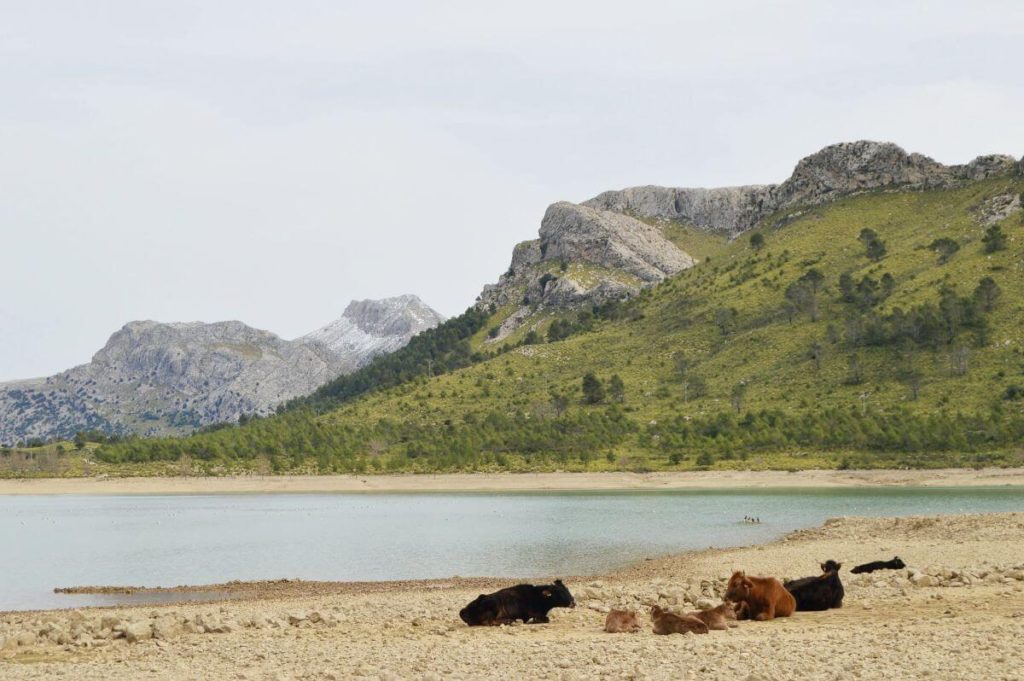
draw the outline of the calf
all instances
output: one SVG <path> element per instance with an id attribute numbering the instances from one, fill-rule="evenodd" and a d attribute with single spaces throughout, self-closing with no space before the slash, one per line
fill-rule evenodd
<path id="1" fill-rule="evenodd" d="M 857 574 L 862 573 L 870 573 L 877 570 L 888 569 L 896 570 L 897 569 L 902 569 L 907 566 L 898 556 L 889 561 L 876 561 L 856 566 L 851 569 L 851 573 Z"/>
<path id="2" fill-rule="evenodd" d="M 738 626 L 735 622 L 738 618 L 735 604 L 727 601 L 716 607 L 699 611 L 694 611 L 687 613 L 687 616 L 695 618 L 704 622 L 710 630 L 727 630 L 728 628 Z"/>
<path id="3" fill-rule="evenodd" d="M 611 610 L 606 617 L 605 627 L 605 631 L 609 633 L 632 633 L 640 630 L 641 626 L 637 613 L 632 611 L 616 610 Z"/>
<path id="4" fill-rule="evenodd" d="M 734 572 L 729 581 L 724 599 L 740 604 L 745 617 L 761 621 L 790 616 L 796 610 L 796 603 L 794 598 L 776 578 L 749 577 L 743 572 Z"/>
<path id="5" fill-rule="evenodd" d="M 841 564 L 831 560 L 820 565 L 825 573 L 819 576 L 803 578 L 786 582 L 783 586 L 794 596 L 797 611 L 819 611 L 841 607 L 844 594 L 844 589 L 838 574 Z"/>
<path id="6" fill-rule="evenodd" d="M 681 616 L 665 611 L 656 605 L 651 608 L 651 617 L 653 624 L 653 630 L 655 634 L 664 635 L 691 632 L 697 634 L 707 634 L 709 630 L 708 625 L 699 619 L 688 616 Z"/>
<path id="7" fill-rule="evenodd" d="M 537 623 L 548 623 L 548 612 L 555 607 L 575 608 L 575 601 L 568 589 L 560 580 L 555 580 L 554 584 L 537 586 L 526 584 L 522 584 L 500 590 L 491 594 L 481 594 L 459 612 L 460 617 L 468 626 L 492 626 L 511 623 L 516 620 Z"/>

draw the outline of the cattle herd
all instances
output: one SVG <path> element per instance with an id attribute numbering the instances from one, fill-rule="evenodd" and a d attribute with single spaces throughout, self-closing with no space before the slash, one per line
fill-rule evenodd
<path id="1" fill-rule="evenodd" d="M 684 613 L 672 613 L 654 604 L 650 615 L 654 634 L 693 633 L 704 634 L 737 626 L 736 620 L 753 620 L 762 621 L 789 616 L 796 611 L 819 611 L 841 607 L 845 592 L 838 573 L 843 565 L 833 560 L 828 560 L 820 565 L 822 574 L 784 582 L 772 577 L 753 577 L 741 571 L 733 574 L 727 585 L 724 602 L 716 607 Z M 498 626 L 520 620 L 524 623 L 547 623 L 549 611 L 559 607 L 575 608 L 575 599 L 561 580 L 555 580 L 553 584 L 543 585 L 522 584 L 500 590 L 491 594 L 481 594 L 460 611 L 460 617 L 468 626 Z M 627 633 L 639 631 L 642 627 L 638 612 L 613 609 L 606 617 L 605 631 L 612 633 Z M 877 561 L 853 567 L 852 573 L 867 573 L 884 569 L 902 569 L 906 565 L 896 557 L 889 561 Z"/>

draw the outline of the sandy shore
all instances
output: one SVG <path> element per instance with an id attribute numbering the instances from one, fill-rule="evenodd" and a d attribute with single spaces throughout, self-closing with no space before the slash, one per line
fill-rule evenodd
<path id="1" fill-rule="evenodd" d="M 562 473 L 335 476 L 275 476 L 33 479 L 0 480 L 0 495 L 112 494 L 307 493 L 350 492 L 461 492 L 591 490 L 662 490 L 685 489 L 852 487 L 879 486 L 967 487 L 1024 485 L 1024 468 L 987 469 L 888 470 L 840 471 L 835 470 L 783 471 L 725 471 L 658 473 Z"/>
<path id="2" fill-rule="evenodd" d="M 0 679 L 237 679 L 261 681 L 367 679 L 463 679 L 521 677 L 545 679 L 711 679 L 715 680 L 824 679 L 1019 679 L 1024 624 L 1024 513 L 930 518 L 842 518 L 763 546 L 697 552 L 643 562 L 609 575 L 568 580 L 579 606 L 552 611 L 551 624 L 470 629 L 457 618 L 458 609 L 480 592 L 504 584 L 485 580 L 384 583 L 369 585 L 294 584 L 280 592 L 215 604 L 133 607 L 0 615 Z M 897 554 L 906 561 L 909 569 L 856 576 L 841 572 L 848 593 L 843 608 L 822 613 L 803 613 L 770 622 L 744 622 L 736 629 L 704 635 L 655 636 L 647 627 L 637 634 L 610 635 L 601 631 L 606 611 L 613 606 L 644 610 L 654 602 L 679 611 L 720 600 L 725 576 L 736 568 L 783 577 L 813 575 L 820 561 L 830 557 L 850 565 Z"/>

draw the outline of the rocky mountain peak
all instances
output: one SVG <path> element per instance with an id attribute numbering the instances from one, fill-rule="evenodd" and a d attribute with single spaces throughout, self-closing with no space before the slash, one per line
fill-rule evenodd
<path id="1" fill-rule="evenodd" d="M 164 323 L 149 320 L 129 322 L 113 334 L 91 361 L 52 377 L 0 385 L 0 444 L 38 438 L 69 437 L 79 430 L 99 429 L 111 433 L 161 434 L 186 433 L 200 426 L 238 419 L 241 415 L 267 414 L 283 402 L 312 392 L 319 386 L 370 361 L 374 356 L 400 348 L 415 334 L 444 320 L 414 295 L 375 301 L 353 301 L 339 320 L 294 342 L 237 321 Z"/>
<path id="2" fill-rule="evenodd" d="M 414 295 L 409 294 L 386 299 L 351 301 L 340 318 L 298 339 L 297 342 L 322 344 L 355 368 L 364 365 L 380 354 L 391 352 L 405 345 L 415 335 L 442 323 L 445 318 Z"/>
<path id="3" fill-rule="evenodd" d="M 416 295 L 407 294 L 384 299 L 351 301 L 341 317 L 349 320 L 360 329 L 368 333 L 385 336 L 410 336 L 430 328 L 444 321 L 444 317 L 428 306 Z"/>

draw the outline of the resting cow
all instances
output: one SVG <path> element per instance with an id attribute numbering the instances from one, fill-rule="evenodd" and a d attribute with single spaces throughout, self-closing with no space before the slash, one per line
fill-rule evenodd
<path id="1" fill-rule="evenodd" d="M 714 608 L 697 611 L 688 612 L 687 616 L 695 618 L 704 622 L 710 630 L 726 630 L 732 627 L 739 626 L 735 622 L 738 618 L 735 604 L 727 601 Z"/>
<path id="2" fill-rule="evenodd" d="M 548 623 L 548 612 L 555 607 L 575 607 L 574 598 L 561 580 L 555 580 L 554 584 L 537 586 L 526 584 L 522 584 L 500 590 L 491 594 L 481 594 L 459 612 L 460 618 L 470 626 L 492 626 L 511 623 L 516 620 L 537 623 Z"/>
<path id="3" fill-rule="evenodd" d="M 825 573 L 819 576 L 803 578 L 786 582 L 783 586 L 794 596 L 797 611 L 819 611 L 841 607 L 844 594 L 844 589 L 838 574 L 841 564 L 831 560 L 820 565 Z"/>
<path id="4" fill-rule="evenodd" d="M 656 605 L 651 608 L 651 617 L 653 624 L 653 633 L 662 635 L 691 632 L 697 634 L 707 634 L 709 630 L 708 626 L 702 620 L 689 616 L 681 616 L 665 611 Z"/>
<path id="5" fill-rule="evenodd" d="M 606 617 L 605 627 L 605 631 L 609 633 L 632 633 L 640 630 L 641 626 L 637 613 L 633 611 L 615 610 L 611 610 Z"/>
<path id="6" fill-rule="evenodd" d="M 749 577 L 743 572 L 735 572 L 729 581 L 724 599 L 742 604 L 740 607 L 744 617 L 761 621 L 790 616 L 796 608 L 796 603 L 794 598 L 776 578 Z"/>
<path id="7" fill-rule="evenodd" d="M 906 568 L 905 564 L 898 556 L 888 561 L 876 561 L 856 566 L 851 569 L 851 573 L 857 574 L 862 573 L 870 573 L 878 570 L 889 569 L 894 570 Z"/>

